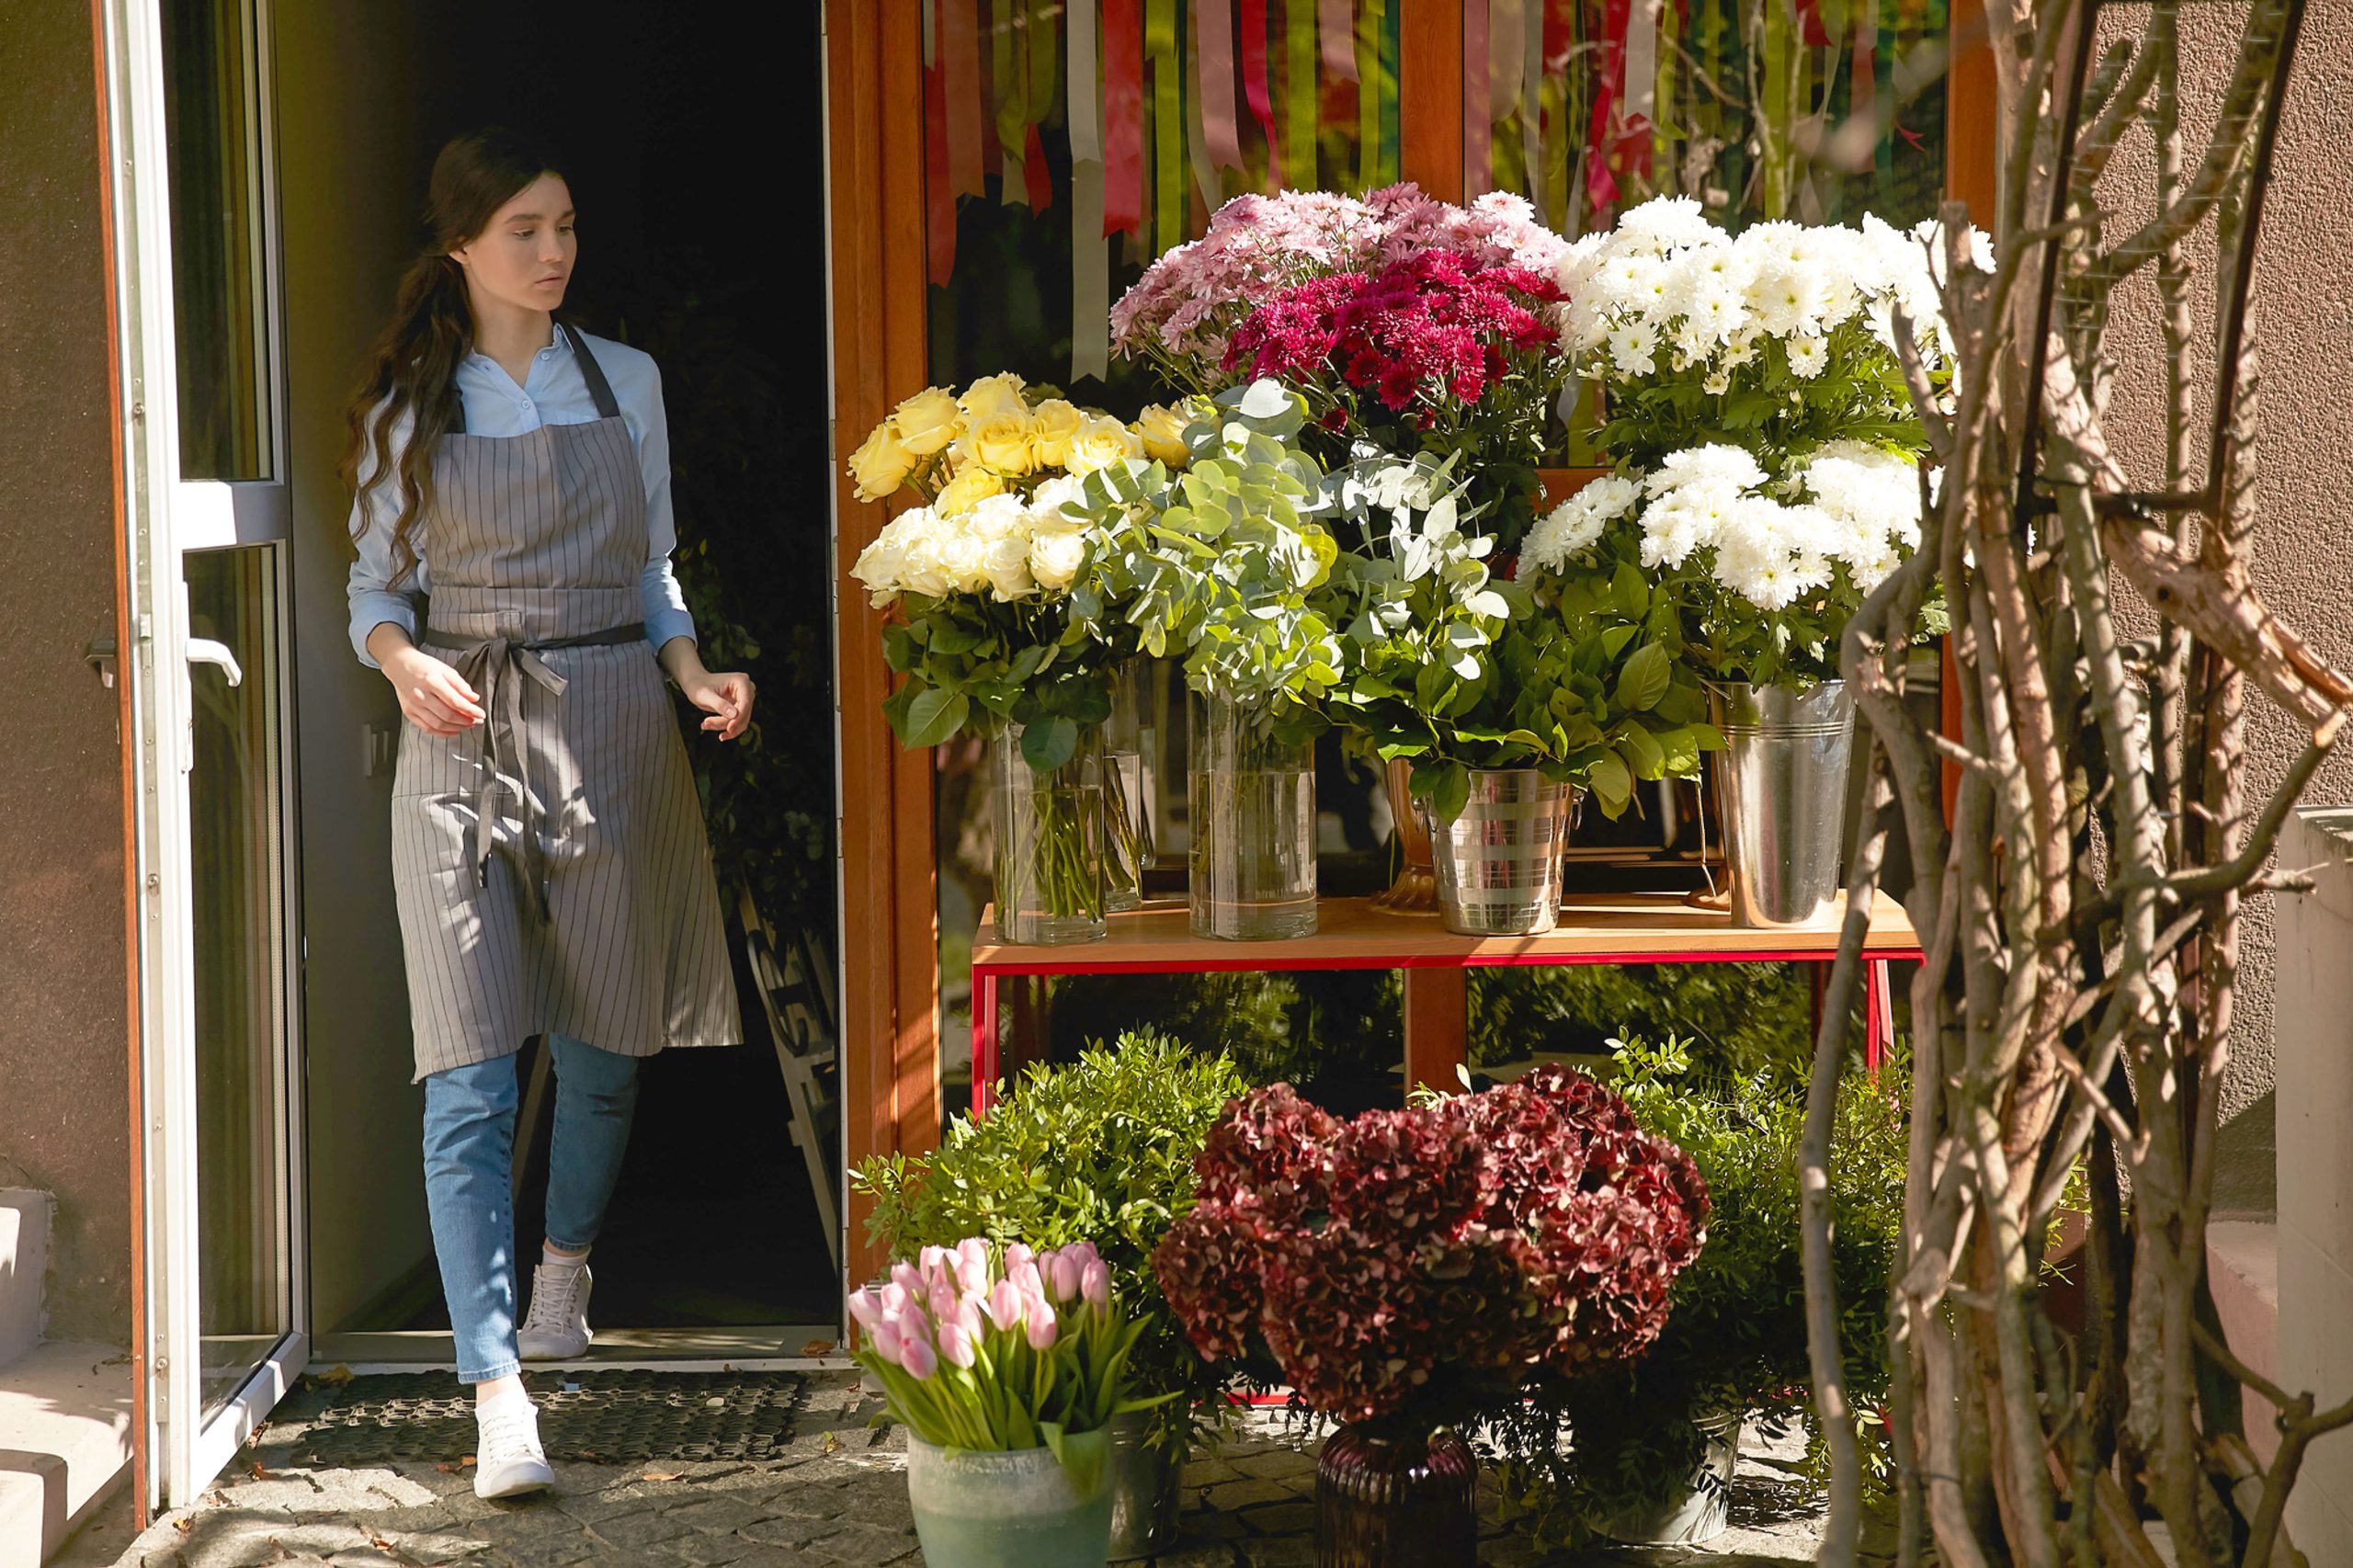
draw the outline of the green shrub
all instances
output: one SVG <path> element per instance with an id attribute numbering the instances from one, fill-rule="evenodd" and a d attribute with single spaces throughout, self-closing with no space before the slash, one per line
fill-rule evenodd
<path id="1" fill-rule="evenodd" d="M 1197 1054 L 1166 1036 L 1142 1029 L 1120 1033 L 1115 1046 L 1091 1045 L 1072 1064 L 1031 1066 L 984 1119 L 957 1118 L 939 1150 L 927 1156 L 876 1156 L 853 1172 L 853 1186 L 875 1199 L 868 1237 L 899 1259 L 972 1235 L 1043 1249 L 1091 1240 L 1112 1271 L 1115 1289 L 1145 1327 L 1131 1359 L 1131 1375 L 1142 1392 L 1180 1392 L 1178 1407 L 1194 1413 L 1225 1385 L 1227 1373 L 1200 1360 L 1170 1315 L 1147 1260 L 1170 1226 L 1194 1206 L 1194 1157 L 1224 1104 L 1251 1087 L 1228 1056 Z"/>
<path id="2" fill-rule="evenodd" d="M 1769 1070 L 1695 1072 L 1684 1042 L 1670 1035 L 1659 1048 L 1616 1040 L 1613 1083 L 1644 1129 L 1675 1142 L 1691 1155 L 1708 1183 L 1713 1205 L 1704 1250 L 1675 1281 L 1672 1312 L 1662 1336 L 1643 1356 L 1570 1380 L 1540 1380 L 1529 1403 L 1498 1412 L 1488 1437 L 1506 1494 L 1536 1514 L 1539 1532 L 1552 1541 L 1580 1542 L 1615 1511 L 1654 1505 L 1678 1492 L 1702 1456 L 1695 1418 L 1717 1413 L 1748 1413 L 1777 1430 L 1802 1423 L 1809 1432 L 1809 1469 L 1819 1481 L 1824 1460 L 1811 1403 L 1796 1163 L 1803 1131 L 1804 1095 Z M 1888 1383 L 1884 1304 L 1899 1237 L 1906 1147 L 1904 1072 L 1891 1062 L 1875 1083 L 1857 1073 L 1841 1085 L 1831 1174 L 1834 1203 L 1833 1263 L 1842 1312 L 1840 1335 L 1850 1403 L 1872 1428 Z"/>

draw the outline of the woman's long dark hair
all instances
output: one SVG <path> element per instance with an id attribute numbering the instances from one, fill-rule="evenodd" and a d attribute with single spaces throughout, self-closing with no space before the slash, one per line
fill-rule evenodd
<path id="1" fill-rule="evenodd" d="M 393 533 L 396 583 L 408 575 L 419 559 L 411 534 L 430 496 L 432 456 L 456 411 L 455 370 L 473 347 L 474 329 L 462 267 L 448 254 L 480 236 L 503 205 L 545 174 L 562 174 L 551 153 L 535 139 L 517 131 L 490 127 L 453 138 L 441 148 L 433 166 L 424 218 L 431 242 L 408 267 L 399 285 L 394 314 L 371 347 L 368 369 L 347 411 L 347 438 L 338 472 L 358 495 L 392 483 L 401 501 Z M 392 460 L 392 436 L 404 415 L 412 420 L 411 433 L 396 464 Z M 354 523 L 355 540 L 364 529 L 364 507 Z"/>

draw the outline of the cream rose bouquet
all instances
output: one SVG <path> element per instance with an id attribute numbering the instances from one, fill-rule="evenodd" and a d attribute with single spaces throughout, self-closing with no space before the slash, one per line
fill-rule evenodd
<path id="1" fill-rule="evenodd" d="M 1108 539 L 1104 529 L 1068 509 L 1081 482 L 1066 474 L 1044 479 L 1027 494 L 1000 490 L 951 515 L 930 504 L 902 512 L 861 553 L 852 571 L 876 605 L 895 611 L 884 630 L 885 662 L 903 678 L 883 709 L 895 732 L 910 746 L 932 746 L 964 733 L 1016 739 L 1035 786 L 1025 827 L 1000 824 L 1000 853 L 1025 858 L 1000 869 L 1040 893 L 1051 918 L 1096 921 L 1104 914 L 1097 824 L 1084 819 L 1071 791 L 1045 782 L 1077 759 L 1110 711 L 1111 671 L 1136 650 L 1137 636 L 1099 591 L 1078 592 L 1096 573 Z"/>
<path id="2" fill-rule="evenodd" d="M 1600 437 L 1619 468 L 1552 512 L 1528 536 L 1523 568 L 1569 585 L 1609 585 L 1627 563 L 1645 573 L 1680 616 L 1689 655 L 1712 678 L 1801 686 L 1833 676 L 1847 618 L 1917 543 L 1924 487 L 1916 456 L 1925 444 L 1899 355 L 1908 348 L 1936 385 L 1949 376 L 1940 292 L 1930 261 L 1943 252 L 1931 227 L 1905 234 L 1867 215 L 1859 228 L 1762 222 L 1733 237 L 1708 222 L 1695 200 L 1663 198 L 1629 210 L 1614 230 L 1577 241 L 1559 267 L 1569 343 L 1583 373 L 1606 389 L 1608 415 Z"/>
<path id="3" fill-rule="evenodd" d="M 860 499 L 881 500 L 906 487 L 942 516 L 959 517 L 993 494 L 1029 495 L 1051 478 L 1080 476 L 1134 460 L 1148 460 L 1180 468 L 1186 460 L 1183 433 L 1190 416 L 1180 408 L 1150 405 L 1131 423 L 1074 404 L 1008 372 L 974 381 L 961 394 L 929 387 L 902 402 L 851 456 L 847 464 Z"/>

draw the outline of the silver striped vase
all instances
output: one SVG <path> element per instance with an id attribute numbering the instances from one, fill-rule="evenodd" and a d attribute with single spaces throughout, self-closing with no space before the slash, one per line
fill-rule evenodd
<path id="1" fill-rule="evenodd" d="M 1534 769 L 1472 770 L 1468 799 L 1460 813 L 1448 821 L 1427 810 L 1441 919 L 1449 931 L 1471 936 L 1512 936 L 1548 933 L 1558 921 L 1563 854 L 1569 836 L 1574 789 Z"/>

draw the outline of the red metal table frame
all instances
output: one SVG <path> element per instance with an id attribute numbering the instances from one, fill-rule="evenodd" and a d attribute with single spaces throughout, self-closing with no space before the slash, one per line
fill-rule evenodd
<path id="1" fill-rule="evenodd" d="M 1312 937 L 1272 942 L 1229 942 L 1193 937 L 1183 903 L 1159 903 L 1111 918 L 1109 936 L 1091 944 L 1047 947 L 1010 945 L 995 940 L 993 909 L 985 912 L 972 955 L 972 1107 L 984 1115 L 1001 1074 L 997 1022 L 999 983 L 1007 977 L 1399 969 L 1405 974 L 1407 1081 L 1453 1086 L 1452 1065 L 1462 1062 L 1469 1023 L 1461 1005 L 1469 969 L 1490 967 L 1773 961 L 1810 963 L 1824 976 L 1836 957 L 1843 915 L 1817 926 L 1768 930 L 1734 929 L 1726 915 L 1691 907 L 1680 894 L 1569 894 L 1555 931 L 1539 937 L 1469 937 L 1446 932 L 1435 915 L 1393 915 L 1373 911 L 1366 900 L 1323 900 L 1318 931 Z M 1881 894 L 1874 903 L 1865 946 L 1865 1056 L 1875 1071 L 1893 1033 L 1888 965 L 1921 958 L 1921 949 L 1899 904 Z"/>

